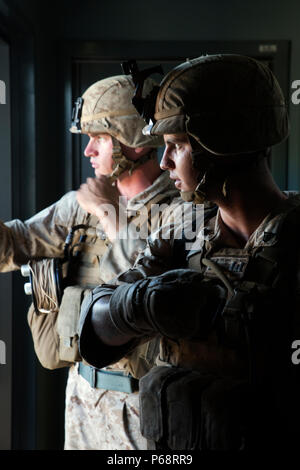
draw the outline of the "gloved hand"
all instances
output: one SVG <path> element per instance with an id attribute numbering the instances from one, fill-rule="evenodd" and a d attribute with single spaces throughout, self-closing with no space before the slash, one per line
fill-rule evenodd
<path id="1" fill-rule="evenodd" d="M 210 280 L 203 278 L 202 274 L 190 269 L 171 270 L 157 277 L 143 279 L 132 284 L 126 284 L 119 286 L 101 286 L 93 290 L 83 303 L 81 310 L 80 323 L 80 339 L 79 344 L 81 356 L 91 364 L 100 367 L 117 361 L 136 346 L 141 339 L 148 339 L 158 334 L 174 339 L 186 338 L 191 339 L 205 339 L 213 326 L 226 301 L 227 291 L 214 280 Z"/>
<path id="2" fill-rule="evenodd" d="M 134 337 L 147 335 L 160 334 L 174 339 L 185 338 L 205 338 L 214 324 L 216 318 L 221 311 L 226 301 L 228 291 L 215 280 L 204 279 L 202 274 L 190 269 L 171 270 L 157 277 L 143 279 L 131 285 L 121 285 L 112 294 L 109 305 L 110 319 L 117 329 L 125 335 Z"/>

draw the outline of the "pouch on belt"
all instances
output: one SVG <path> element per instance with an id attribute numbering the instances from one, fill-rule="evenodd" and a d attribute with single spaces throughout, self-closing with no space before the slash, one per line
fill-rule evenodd
<path id="1" fill-rule="evenodd" d="M 163 366 L 159 366 L 154 368 L 140 380 L 140 414 L 142 435 L 150 441 L 155 442 L 157 449 L 182 450 L 191 450 L 202 449 L 219 450 L 242 449 L 244 444 L 244 424 L 246 419 L 249 388 L 246 381 L 207 374 L 182 368 Z"/>

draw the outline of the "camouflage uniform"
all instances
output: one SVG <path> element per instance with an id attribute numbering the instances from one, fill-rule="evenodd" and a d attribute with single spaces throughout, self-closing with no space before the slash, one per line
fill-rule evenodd
<path id="1" fill-rule="evenodd" d="M 66 431 L 65 450 L 140 450 L 147 449 L 147 440 L 140 434 L 139 413 L 139 397 L 138 392 L 130 394 L 123 392 L 92 388 L 84 378 L 79 375 L 77 370 L 78 366 L 72 366 L 69 373 L 66 391 L 66 418 L 65 425 Z"/>
<path id="2" fill-rule="evenodd" d="M 92 388 L 86 380 L 78 374 L 78 366 L 72 366 L 69 373 L 66 394 L 65 434 L 65 450 L 75 449 L 124 450 L 147 449 L 147 440 L 140 434 L 139 427 L 138 392 L 128 393 L 98 388 Z M 143 250 L 146 244 L 145 239 L 135 240 L 129 237 L 129 239 L 116 241 L 104 255 L 101 261 L 100 270 L 101 277 L 103 282 L 108 282 L 121 271 L 120 267 L 126 264 L 128 269 L 133 264 L 136 258 Z M 160 195 L 159 199 L 165 203 L 177 194 L 165 173 L 151 186 L 130 200 L 127 207 L 130 220 L 131 213 L 135 213 L 143 204 L 150 212 L 152 199 L 158 203 L 157 196 Z M 144 363 L 142 358 L 134 359 L 134 367 L 131 363 L 133 359 L 123 359 L 109 369 L 126 371 L 139 378 L 147 372 L 151 367 L 155 358 L 144 354 Z M 163 222 L 159 217 L 154 217 L 151 222 L 153 230 Z M 182 202 L 174 198 L 173 203 L 174 208 Z M 162 219 L 167 222 L 166 218 Z"/>
<path id="3" fill-rule="evenodd" d="M 65 449 L 126 449 L 145 448 L 146 442 L 139 432 L 138 417 L 138 393 L 128 394 L 122 392 L 94 389 L 77 373 L 77 366 L 70 366 L 66 395 Z M 62 257 L 65 240 L 72 227 L 81 224 L 89 224 L 90 216 L 77 203 L 75 192 L 69 192 L 57 202 L 24 222 L 16 220 L 0 224 L 2 243 L 0 251 L 0 271 L 5 272 L 17 269 L 22 265 L 33 259 Z M 144 208 L 150 218 L 151 204 L 169 203 L 173 200 L 174 208 L 177 204 L 176 195 L 178 194 L 169 178 L 167 173 L 162 173 L 149 188 L 128 201 L 126 212 L 129 225 L 124 228 L 129 231 L 127 238 L 121 238 L 112 244 L 108 240 L 99 221 L 96 226 L 97 252 L 90 254 L 88 271 L 97 269 L 98 283 L 107 282 L 121 271 L 130 268 L 139 254 L 145 247 L 145 239 L 130 237 L 130 230 L 136 230 L 136 225 L 130 223 L 139 218 L 138 211 Z M 157 228 L 164 219 L 161 212 L 152 218 L 150 230 Z M 37 352 L 43 349 L 43 337 L 39 335 L 35 347 Z M 124 360 L 118 367 L 133 372 Z M 43 366 L 50 368 L 50 357 L 45 357 Z M 29 322 L 32 323 L 33 308 L 29 310 Z M 149 229 L 148 220 L 138 219 Z M 121 408 L 124 421 L 123 425 L 119 420 Z M 99 271 L 99 256 L 102 258 Z M 83 271 L 79 272 L 80 276 L 84 278 Z M 85 280 L 78 278 L 79 283 Z"/>

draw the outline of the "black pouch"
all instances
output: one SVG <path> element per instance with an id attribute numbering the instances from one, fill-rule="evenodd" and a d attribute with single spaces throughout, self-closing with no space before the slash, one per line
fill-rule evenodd
<path id="1" fill-rule="evenodd" d="M 245 440 L 245 428 L 249 389 L 246 381 L 229 378 L 225 378 L 176 367 L 160 366 L 154 368 L 140 380 L 140 414 L 142 435 L 149 440 L 156 443 L 156 448 L 175 450 L 231 450 L 244 448 Z"/>

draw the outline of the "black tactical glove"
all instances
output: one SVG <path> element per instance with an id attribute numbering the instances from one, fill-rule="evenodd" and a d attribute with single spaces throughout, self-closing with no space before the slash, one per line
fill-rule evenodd
<path id="1" fill-rule="evenodd" d="M 111 319 L 116 328 L 125 335 L 133 337 L 152 335 L 158 333 L 173 339 L 186 338 L 201 339 L 205 338 L 212 327 L 218 314 L 224 305 L 228 292 L 214 280 L 204 279 L 202 275 L 196 271 L 188 269 L 171 270 L 157 277 L 143 279 L 131 285 L 121 285 L 112 294 L 109 305 L 109 310 Z"/>
<path id="2" fill-rule="evenodd" d="M 109 359 L 110 363 L 115 362 L 136 346 L 141 340 L 150 338 L 158 334 L 174 339 L 184 338 L 193 339 L 202 339 L 206 338 L 226 300 L 227 291 L 214 280 L 204 279 L 201 273 L 189 269 L 172 270 L 155 278 L 146 278 L 133 284 L 127 284 L 119 286 L 103 286 L 95 289 L 82 305 L 80 323 L 80 352 L 83 358 L 96 367 L 102 367 L 107 364 L 99 363 L 100 358 Z"/>

